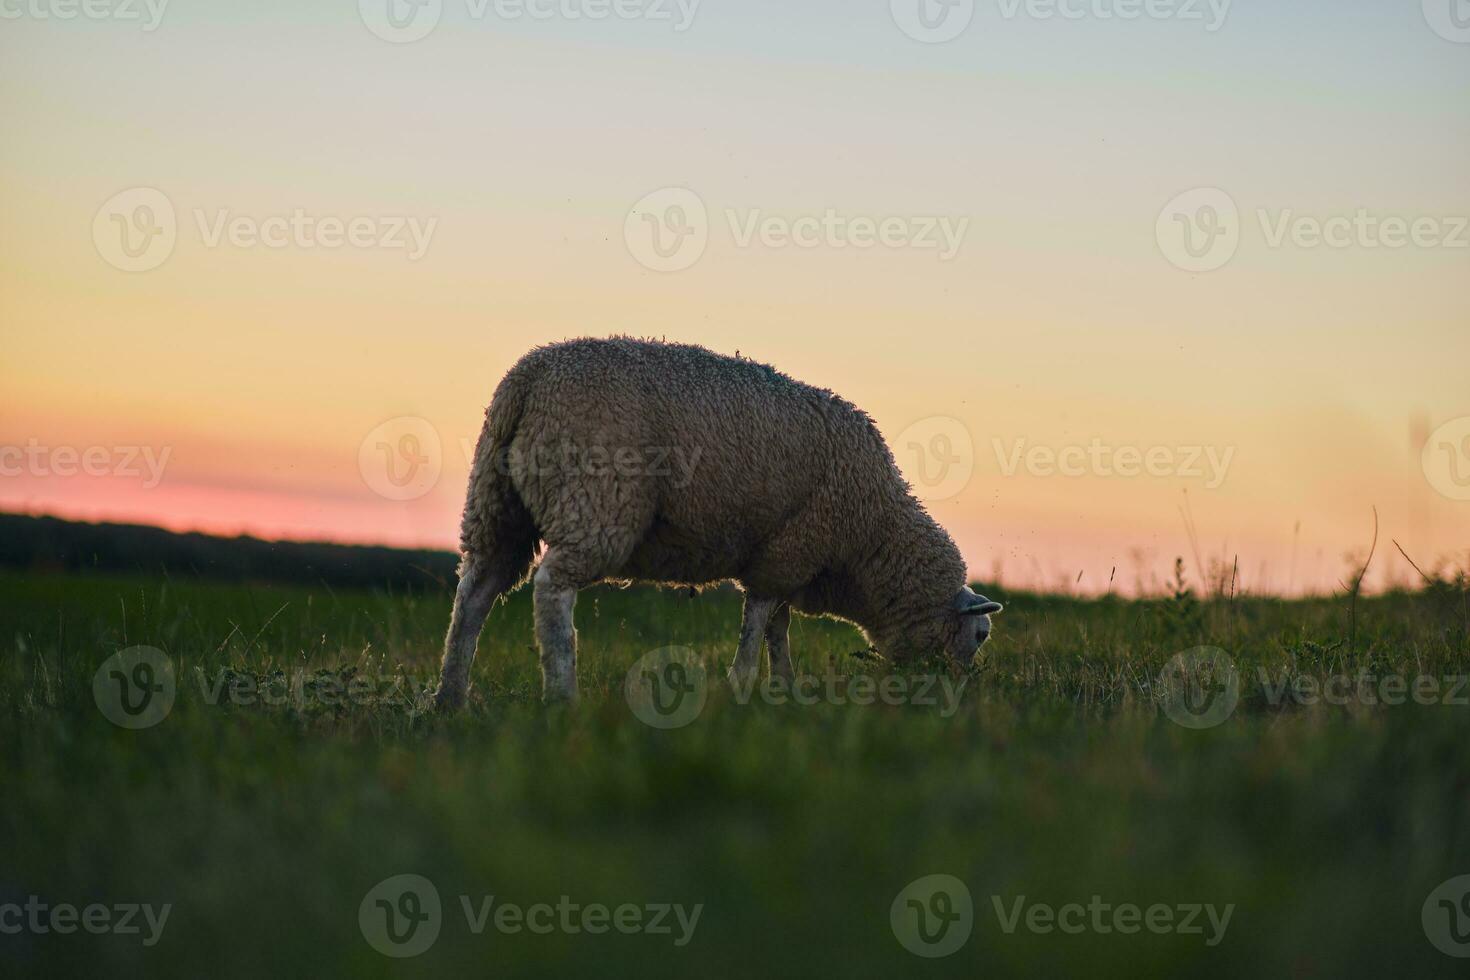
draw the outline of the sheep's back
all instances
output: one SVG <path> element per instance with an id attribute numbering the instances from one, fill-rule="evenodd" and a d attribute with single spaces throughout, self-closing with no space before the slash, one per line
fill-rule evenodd
<path id="1" fill-rule="evenodd" d="M 575 341 L 539 350 L 517 367 L 537 374 L 528 399 L 527 431 L 517 439 L 604 447 L 609 454 L 628 449 L 640 463 L 640 472 L 607 474 L 596 492 L 620 500 L 635 492 L 649 507 L 648 546 L 641 557 L 645 564 L 666 566 L 678 557 L 710 573 L 677 578 L 717 578 L 729 574 L 785 526 L 811 512 L 814 500 L 830 499 L 833 482 L 849 467 L 863 440 L 877 437 L 864 415 L 830 392 L 805 385 L 757 362 L 721 356 L 700 348 L 629 340 Z M 526 488 L 535 496 L 545 496 L 545 484 Z"/>

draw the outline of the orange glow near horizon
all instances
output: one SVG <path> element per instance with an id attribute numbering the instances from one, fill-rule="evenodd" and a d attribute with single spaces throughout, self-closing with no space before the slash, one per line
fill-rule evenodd
<path id="1" fill-rule="evenodd" d="M 422 41 L 391 45 L 364 28 L 354 9 L 306 10 L 266 0 L 290 31 L 207 0 L 144 32 L 104 23 L 7 21 L 0 91 L 10 132 L 0 149 L 6 233 L 0 240 L 0 509 L 274 538 L 453 548 L 473 440 L 496 381 L 531 346 L 573 336 L 654 335 L 748 356 L 840 393 L 873 415 L 930 511 L 956 536 L 975 579 L 1088 593 L 1152 589 L 1182 555 L 1195 582 L 1211 566 L 1236 567 L 1242 589 L 1287 593 L 1332 591 L 1365 557 L 1379 516 L 1372 586 L 1415 581 L 1395 542 L 1425 569 L 1470 565 L 1469 297 L 1470 246 L 1330 247 L 1273 237 L 1281 222 L 1370 213 L 1449 228 L 1469 210 L 1466 51 L 1429 31 L 1416 6 L 1354 5 L 1328 46 L 1279 46 L 1306 14 L 1286 8 L 1236 15 L 1216 34 L 1165 23 L 993 21 L 946 45 L 923 45 L 898 33 L 883 3 L 836 29 L 817 12 L 758 0 L 730 9 L 704 8 L 685 34 L 610 23 L 444 24 Z M 1166 205 L 1191 188 L 1222 188 L 1238 208 L 1238 249 L 1219 269 L 1189 272 L 1165 252 Z M 657 272 L 631 241 L 634 203 L 663 188 L 692 191 L 705 211 L 705 251 L 687 267 Z M 812 248 L 742 230 L 831 213 L 917 230 L 932 216 L 967 222 L 958 251 L 822 240 Z M 434 433 L 433 480 L 408 500 L 359 458 L 392 461 L 399 445 L 362 447 L 386 421 L 408 417 Z M 119 243 L 167 206 L 176 240 L 164 260 L 133 272 Z M 117 471 L 129 446 L 168 455 L 159 480 Z M 57 473 L 95 447 L 111 459 L 104 475 Z M 332 242 L 357 219 L 371 232 L 357 245 Z M 1168 465 L 1119 476 L 1152 451 Z"/>

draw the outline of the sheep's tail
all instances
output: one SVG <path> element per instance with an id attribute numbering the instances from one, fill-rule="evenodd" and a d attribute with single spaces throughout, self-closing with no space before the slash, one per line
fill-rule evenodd
<path id="1" fill-rule="evenodd" d="M 528 381 L 520 370 L 513 370 L 502 382 L 494 395 L 476 448 L 461 528 L 461 559 L 458 584 L 443 659 L 440 684 L 434 700 L 437 708 L 448 711 L 464 704 L 469 687 L 469 676 L 480 632 L 495 600 L 524 581 L 533 561 L 538 534 L 528 510 L 515 489 L 509 457 L 510 446 L 525 410 Z"/>
<path id="2" fill-rule="evenodd" d="M 538 534 L 533 521 L 512 482 L 510 447 L 524 413 L 531 383 L 524 370 L 514 369 L 502 381 L 494 394 L 476 447 L 461 526 L 462 563 L 486 565 L 504 590 L 522 582 L 534 558 Z"/>

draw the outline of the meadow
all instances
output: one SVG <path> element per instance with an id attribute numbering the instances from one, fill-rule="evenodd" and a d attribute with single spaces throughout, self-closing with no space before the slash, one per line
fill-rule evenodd
<path id="1" fill-rule="evenodd" d="M 311 976 L 1014 976 L 1463 976 L 1466 962 L 1435 947 L 1470 931 L 1470 899 L 1429 900 L 1440 885 L 1470 871 L 1470 617 L 1462 582 L 1376 597 L 1285 600 L 1179 590 L 1150 600 L 1042 597 L 982 586 L 1008 604 L 971 675 L 929 663 L 900 668 L 863 656 L 861 635 L 840 623 L 794 618 L 791 639 L 799 671 L 823 678 L 815 696 L 740 695 L 720 677 L 738 640 L 739 595 L 599 588 L 578 603 L 582 704 L 549 710 L 540 704 L 528 589 L 494 609 L 482 638 L 468 710 L 447 718 L 426 711 L 422 692 L 434 684 L 450 595 L 120 576 L 0 573 L 0 903 L 86 906 L 170 905 L 163 928 L 134 934 L 31 928 L 0 933 L 0 971 L 6 975 Z M 624 681 L 640 657 L 674 645 L 710 669 L 698 714 L 677 727 L 655 728 L 630 707 Z M 407 959 L 383 954 L 369 934 L 381 883 L 403 874 L 429 879 L 441 901 L 427 949 Z M 134 729 L 108 719 L 109 657 L 138 645 L 157 649 L 175 683 L 167 712 Z M 625 930 L 575 912 L 546 931 L 531 929 L 539 905 L 637 909 L 648 926 L 657 906 L 701 907 L 692 928 Z M 910 953 L 898 924 L 911 908 L 964 941 L 942 958 Z M 962 881 L 972 917 L 962 922 L 961 897 L 903 899 L 910 884 L 933 874 Z M 1195 673 L 1170 673 L 1177 654 L 1206 645 L 1226 652 Z M 430 915 L 390 894 L 381 914 Z M 960 693 L 934 704 L 916 692 L 946 688 Z M 508 904 L 530 918 L 495 920 Z"/>

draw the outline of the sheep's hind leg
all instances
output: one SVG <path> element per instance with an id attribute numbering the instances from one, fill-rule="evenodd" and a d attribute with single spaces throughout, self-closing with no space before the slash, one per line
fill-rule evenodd
<path id="1" fill-rule="evenodd" d="M 464 703 L 469 685 L 469 672 L 474 660 L 479 633 L 495 600 L 509 584 L 504 575 L 498 575 L 472 559 L 467 559 L 461 570 L 442 662 L 441 680 L 435 696 L 435 707 L 442 710 L 458 708 Z"/>
<path id="2" fill-rule="evenodd" d="M 534 577 L 534 613 L 543 679 L 543 700 L 547 702 L 574 702 L 578 699 L 577 660 L 577 641 L 573 613 L 577 591 L 583 581 L 571 572 L 566 554 L 553 547 L 545 555 Z"/>
<path id="3" fill-rule="evenodd" d="M 782 601 L 772 613 L 765 629 L 765 637 L 769 660 L 771 676 L 782 678 L 789 684 L 794 681 L 794 673 L 790 655 L 789 638 L 790 604 Z"/>
<path id="4" fill-rule="evenodd" d="M 742 688 L 748 688 L 754 680 L 758 669 L 761 644 L 767 625 L 779 601 L 774 599 L 760 599 L 747 595 L 744 604 L 740 638 L 735 660 L 729 672 L 729 678 L 732 683 Z"/>

